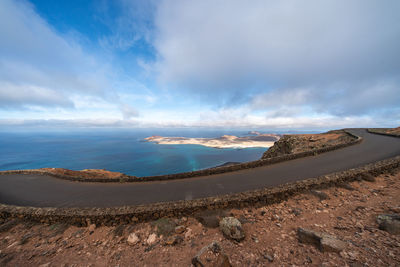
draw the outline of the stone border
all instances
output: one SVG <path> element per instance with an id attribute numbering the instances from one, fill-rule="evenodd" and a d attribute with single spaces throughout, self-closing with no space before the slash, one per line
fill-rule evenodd
<path id="1" fill-rule="evenodd" d="M 185 201 L 157 203 L 147 205 L 129 206 L 106 208 L 48 208 L 26 207 L 0 204 L 0 218 L 4 219 L 11 218 L 17 218 L 45 223 L 64 223 L 83 226 L 93 223 L 97 225 L 112 225 L 141 222 L 159 219 L 162 217 L 170 217 L 189 216 L 196 212 L 207 209 L 221 209 L 239 207 L 243 207 L 258 204 L 267 205 L 280 202 L 285 200 L 292 196 L 300 194 L 316 188 L 325 188 L 338 185 L 360 179 L 364 176 L 370 174 L 375 176 L 384 173 L 391 172 L 395 169 L 400 168 L 400 156 L 365 165 L 361 167 L 339 172 L 333 173 L 315 178 L 311 178 L 274 187 L 221 196 Z"/>
<path id="2" fill-rule="evenodd" d="M 400 134 L 397 134 L 387 133 L 379 131 L 381 129 L 391 129 L 389 128 L 369 128 L 366 130 L 370 133 L 374 134 L 383 135 L 395 137 L 400 137 Z"/>
<path id="3" fill-rule="evenodd" d="M 219 174 L 253 168 L 269 165 L 295 159 L 312 156 L 357 144 L 361 142 L 362 138 L 344 130 L 344 132 L 354 138 L 352 141 L 318 149 L 314 149 L 307 151 L 279 156 L 276 157 L 241 163 L 230 166 L 215 167 L 196 171 L 154 176 L 147 176 L 141 177 L 131 176 L 123 174 L 120 178 L 96 178 L 74 177 L 54 174 L 50 172 L 39 170 L 22 170 L 0 171 L 0 175 L 19 174 L 24 174 L 45 175 L 67 180 L 79 182 L 100 182 L 104 183 L 127 182 L 137 182 L 160 181 L 181 179 Z"/>

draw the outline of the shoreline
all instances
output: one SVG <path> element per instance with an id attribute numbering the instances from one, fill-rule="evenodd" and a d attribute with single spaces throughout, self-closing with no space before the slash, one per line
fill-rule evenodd
<path id="1" fill-rule="evenodd" d="M 268 148 L 274 145 L 275 142 L 279 140 L 281 136 L 276 134 L 262 134 L 258 133 L 253 136 L 249 136 L 239 137 L 232 135 L 224 135 L 220 137 L 214 138 L 201 138 L 179 137 L 174 137 L 152 136 L 145 138 L 145 142 L 148 142 L 165 145 L 181 145 L 185 144 L 196 145 L 221 149 L 229 148 L 233 149 L 258 148 Z"/>

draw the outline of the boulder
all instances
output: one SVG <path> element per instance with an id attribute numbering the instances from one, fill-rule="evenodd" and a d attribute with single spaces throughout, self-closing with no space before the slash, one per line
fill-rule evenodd
<path id="1" fill-rule="evenodd" d="M 386 231 L 392 234 L 400 234 L 400 215 L 396 214 L 382 214 L 377 216 L 377 221 L 379 225 L 379 229 Z"/>
<path id="2" fill-rule="evenodd" d="M 376 180 L 374 176 L 368 173 L 364 173 L 361 177 L 362 180 L 370 182 L 375 182 Z"/>
<path id="3" fill-rule="evenodd" d="M 157 239 L 157 235 L 155 233 L 151 233 L 153 234 L 150 234 L 146 241 L 146 242 L 148 245 L 152 245 L 156 243 Z"/>
<path id="4" fill-rule="evenodd" d="M 156 231 L 159 236 L 163 235 L 164 236 L 168 236 L 174 233 L 175 231 L 176 224 L 173 219 L 167 218 L 161 218 L 156 221 L 152 222 L 156 229 Z"/>
<path id="5" fill-rule="evenodd" d="M 215 241 L 212 242 L 212 243 L 202 248 L 192 259 L 192 265 L 196 267 L 204 267 L 208 266 L 219 267 L 230 267 L 232 266 L 229 260 L 229 258 L 224 252 L 221 247 L 219 243 Z"/>
<path id="6" fill-rule="evenodd" d="M 299 242 L 314 245 L 324 252 L 339 252 L 346 248 L 346 243 L 332 236 L 325 233 L 315 231 L 307 229 L 302 228 L 298 228 L 298 238 Z"/>
<path id="7" fill-rule="evenodd" d="M 321 251 L 328 252 L 337 252 L 337 253 L 345 249 L 346 245 L 346 243 L 342 241 L 331 236 L 326 235 L 322 237 L 320 241 L 320 247 Z"/>
<path id="8" fill-rule="evenodd" d="M 298 238 L 299 242 L 307 244 L 312 244 L 319 247 L 321 238 L 321 233 L 307 229 L 302 228 L 298 228 L 297 235 L 298 233 Z"/>
<path id="9" fill-rule="evenodd" d="M 219 227 L 222 232 L 226 237 L 234 240 L 239 241 L 243 240 L 245 237 L 245 233 L 239 220 L 233 217 L 224 217 L 219 223 Z"/>
<path id="10" fill-rule="evenodd" d="M 140 240 L 138 236 L 134 233 L 133 233 L 129 234 L 129 235 L 127 239 L 128 244 L 133 245 L 137 244 Z"/>
<path id="11" fill-rule="evenodd" d="M 216 228 L 219 226 L 219 222 L 223 217 L 227 216 L 227 213 L 225 211 L 221 210 L 204 210 L 206 211 L 202 211 L 195 214 L 195 218 L 204 226 L 210 228 Z"/>

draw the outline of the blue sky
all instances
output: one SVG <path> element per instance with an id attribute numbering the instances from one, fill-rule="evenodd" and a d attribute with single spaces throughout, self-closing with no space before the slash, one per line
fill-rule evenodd
<path id="1" fill-rule="evenodd" d="M 0 127 L 20 126 L 39 127 L 212 127 L 266 129 L 321 129 L 368 126 L 377 127 L 391 127 L 400 125 L 400 23 L 397 12 L 400 8 L 400 3 L 395 0 L 380 1 L 376 0 L 324 1 L 311 0 L 304 4 L 294 0 L 274 1 L 231 1 L 209 0 L 199 1 L 167 0 L 154 1 L 102 0 L 83 1 L 17 0 L 1 0 L 0 8 Z"/>

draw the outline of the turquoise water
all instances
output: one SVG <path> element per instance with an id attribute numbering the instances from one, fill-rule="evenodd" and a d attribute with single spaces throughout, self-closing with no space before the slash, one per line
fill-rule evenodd
<path id="1" fill-rule="evenodd" d="M 206 137 L 218 137 L 225 134 L 244 136 L 248 132 L 242 131 L 223 131 L 180 129 L 167 129 L 155 130 L 142 129 L 138 130 L 76 130 L 56 132 L 52 131 L 43 132 L 0 132 L 0 170 L 8 170 L 31 169 L 49 167 L 78 170 L 91 168 L 122 172 L 130 175 L 145 176 L 167 174 L 197 170 L 217 166 L 229 162 L 244 162 L 259 159 L 267 148 L 227 149 L 218 149 L 195 145 L 161 145 L 141 141 L 146 137 L 154 135 L 167 136 Z"/>

